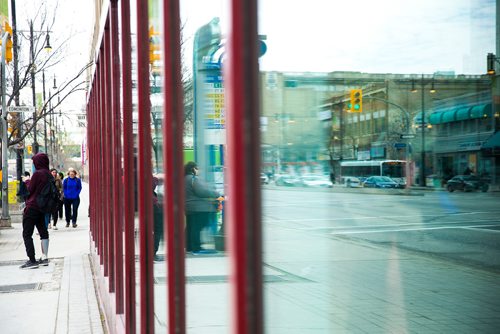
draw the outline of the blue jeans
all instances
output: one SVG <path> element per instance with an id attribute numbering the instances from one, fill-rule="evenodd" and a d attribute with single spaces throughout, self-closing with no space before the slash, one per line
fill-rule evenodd
<path id="1" fill-rule="evenodd" d="M 47 230 L 48 228 L 49 223 L 50 225 L 50 215 L 51 217 L 50 213 L 46 213 L 48 214 L 45 214 L 45 226 Z"/>

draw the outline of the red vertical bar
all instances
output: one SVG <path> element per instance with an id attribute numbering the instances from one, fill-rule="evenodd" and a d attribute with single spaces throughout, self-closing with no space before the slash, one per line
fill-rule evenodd
<path id="1" fill-rule="evenodd" d="M 94 194 L 91 187 L 92 177 L 91 179 L 92 167 L 91 155 L 92 149 L 92 139 L 93 135 L 92 130 L 92 104 L 93 96 L 92 91 L 93 81 L 91 81 L 90 90 L 88 94 L 88 98 L 86 106 L 86 114 L 87 126 L 86 130 L 87 144 L 87 151 L 89 155 L 88 163 L 88 167 L 89 171 L 87 177 L 89 185 L 89 211 L 92 204 Z M 90 240 L 92 243 L 93 237 L 92 218 L 89 219 Z M 90 217 L 90 210 L 89 215 Z"/>
<path id="2" fill-rule="evenodd" d="M 107 147 L 106 143 L 107 129 L 106 125 L 107 107 L 106 76 L 107 60 L 105 56 L 105 52 L 106 44 L 103 38 L 100 58 L 102 59 L 101 80 L 101 102 L 102 106 L 101 113 L 101 151 L 102 171 L 108 171 L 106 155 L 107 155 L 106 149 Z M 107 278 L 109 274 L 108 267 L 108 256 L 109 252 L 108 233 L 107 223 L 109 222 L 107 215 L 109 208 L 107 204 L 107 196 L 108 184 L 107 173 L 102 173 L 101 176 L 102 190 L 101 195 L 101 203 L 102 217 L 101 221 L 102 231 L 102 255 L 103 273 Z"/>
<path id="3" fill-rule="evenodd" d="M 98 236 L 97 221 L 98 220 L 97 213 L 98 207 L 97 202 L 97 198 L 98 188 L 96 183 L 97 173 L 97 157 L 96 153 L 97 149 L 96 139 L 98 136 L 97 116 L 98 110 L 97 105 L 98 90 L 98 86 L 97 73 L 95 73 L 92 88 L 92 139 L 92 150 L 90 151 L 91 157 L 90 161 L 92 170 L 89 174 L 90 179 L 91 183 L 91 190 L 93 195 L 90 209 L 91 215 L 90 220 L 93 232 L 93 239 L 95 248 L 97 249 L 98 240 Z"/>
<path id="4" fill-rule="evenodd" d="M 99 168 L 98 172 L 104 170 L 104 159 L 103 155 L 104 145 L 103 137 L 105 132 L 104 123 L 105 108 L 104 99 L 104 65 L 103 47 L 101 46 L 99 54 L 100 63 L 99 78 L 99 128 L 101 140 L 99 142 L 99 151 L 100 155 L 98 160 L 99 162 Z M 100 259 L 100 263 L 104 268 L 104 275 L 107 276 L 107 269 L 105 263 L 104 263 L 107 252 L 106 248 L 104 247 L 105 243 L 105 227 L 104 223 L 105 219 L 105 209 L 106 209 L 104 201 L 105 183 L 102 177 L 100 179 L 100 190 L 98 198 L 99 216 L 99 239 Z"/>
<path id="5" fill-rule="evenodd" d="M 124 187 L 124 219 L 125 241 L 125 327 L 126 333 L 136 333 L 136 297 L 135 293 L 136 289 L 135 274 L 135 228 L 134 219 L 135 211 L 134 194 L 135 190 L 134 165 L 133 161 L 134 157 L 134 147 L 132 123 L 132 90 L 131 67 L 131 55 L 130 6 L 129 0 L 121 0 L 121 46 L 122 54 L 123 120 L 123 144 L 126 149 L 124 151 L 124 179 L 126 183 Z"/>
<path id="6" fill-rule="evenodd" d="M 95 218 L 92 216 L 95 211 L 95 188 L 93 187 L 94 179 L 94 164 L 95 162 L 94 157 L 95 147 L 94 149 L 95 135 L 95 127 L 94 114 L 95 110 L 94 106 L 95 100 L 95 75 L 94 77 L 91 86 L 87 108 L 87 131 L 88 151 L 89 157 L 88 161 L 89 167 L 88 179 L 89 185 L 89 204 L 90 222 L 91 242 L 94 241 L 95 243 L 95 231 L 94 224 Z"/>
<path id="7" fill-rule="evenodd" d="M 121 192 L 122 186 L 122 157 L 121 134 L 120 97 L 120 66 L 119 43 L 118 18 L 118 11 L 117 0 L 111 1 L 110 17 L 111 33 L 111 61 L 112 69 L 111 73 L 112 93 L 112 152 L 113 200 L 114 250 L 115 277 L 116 307 L 116 313 L 123 314 L 123 248 L 122 209 L 123 209 Z"/>
<path id="8" fill-rule="evenodd" d="M 93 87 L 94 103 L 94 123 L 95 127 L 94 132 L 97 138 L 100 134 L 99 119 L 99 77 L 99 59 L 96 62 L 96 67 L 95 78 Z M 94 194 L 95 194 L 93 202 L 94 203 L 93 212 L 94 221 L 93 222 L 95 238 L 95 245 L 98 255 L 100 255 L 101 251 L 99 243 L 100 238 L 99 223 L 99 218 L 100 206 L 98 205 L 99 201 L 99 184 L 93 183 L 98 186 L 94 188 Z M 94 138 L 94 143 L 93 147 L 95 152 L 93 153 L 94 161 L 93 167 L 95 173 L 97 172 L 99 164 L 98 156 L 95 154 L 98 150 L 98 143 Z M 97 174 L 94 174 L 93 178 L 97 178 Z"/>
<path id="9" fill-rule="evenodd" d="M 89 171 L 90 190 L 92 194 L 90 207 L 90 211 L 91 215 L 90 220 L 92 231 L 94 246 L 97 250 L 98 233 L 96 221 L 97 221 L 97 203 L 96 199 L 97 195 L 96 178 L 97 174 L 96 173 L 97 167 L 96 145 L 97 131 L 98 133 L 97 123 L 96 119 L 97 119 L 97 75 L 94 75 L 91 94 L 92 94 L 92 105 L 91 109 L 92 123 L 88 125 L 89 129 L 91 127 L 92 134 L 91 143 L 90 157 L 89 162 L 90 160 L 91 171 Z"/>
<path id="10" fill-rule="evenodd" d="M 105 190 L 106 219 L 104 223 L 106 227 L 107 233 L 106 237 L 108 252 L 106 256 L 109 280 L 109 292 L 115 292 L 114 252 L 115 248 L 114 241 L 115 241 L 113 223 L 114 219 L 113 202 L 114 194 L 112 190 L 113 185 L 112 174 L 112 133 L 113 129 L 112 118 L 112 90 L 111 79 L 112 75 L 111 71 L 113 66 L 111 56 L 110 18 L 109 20 L 110 13 L 108 11 L 108 19 L 105 26 L 104 35 L 105 69 L 106 100 L 105 117 L 105 126 L 106 132 L 103 138 L 105 140 L 104 155 L 106 168 L 102 174 L 105 179 L 106 191 Z"/>
<path id="11" fill-rule="evenodd" d="M 164 0 L 163 11 L 164 23 L 163 27 L 164 47 L 164 88 L 163 92 L 165 101 L 163 131 L 163 137 L 165 172 L 165 188 L 173 191 L 165 191 L 163 207 L 165 208 L 164 223 L 166 227 L 165 232 L 167 264 L 168 290 L 168 297 L 167 304 L 169 333 L 185 333 L 186 329 L 185 300 L 185 264 L 184 259 L 185 255 L 184 244 L 184 192 L 183 147 L 183 96 L 181 76 L 180 27 L 179 0 Z"/>
<path id="12" fill-rule="evenodd" d="M 228 58 L 224 69 L 227 107 L 228 165 L 228 223 L 229 251 L 231 267 L 232 316 L 232 333 L 245 334 L 258 334 L 263 333 L 262 270 L 261 221 L 261 200 L 259 180 L 260 157 L 259 120 L 259 91 L 257 15 L 257 0 L 232 0 L 227 54 Z"/>
<path id="13" fill-rule="evenodd" d="M 138 160 L 138 190 L 140 241 L 140 280 L 141 292 L 140 296 L 141 300 L 141 333 L 154 333 L 154 302 L 153 279 L 153 239 L 152 176 L 151 156 L 152 144 L 151 136 L 149 71 L 148 1 L 137 0 L 137 67 L 138 99 L 138 151 L 139 155 Z"/>

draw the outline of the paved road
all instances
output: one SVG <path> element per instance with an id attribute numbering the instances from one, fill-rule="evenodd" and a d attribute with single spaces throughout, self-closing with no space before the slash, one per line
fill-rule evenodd
<path id="1" fill-rule="evenodd" d="M 296 230 L 321 237 L 344 239 L 361 242 L 367 242 L 419 252 L 423 255 L 436 256 L 470 265 L 478 266 L 484 269 L 500 271 L 500 194 L 495 193 L 431 192 L 426 191 L 414 192 L 415 196 L 389 195 L 382 190 L 380 194 L 364 193 L 361 188 L 359 192 L 344 192 L 335 190 L 314 190 L 299 188 L 269 188 L 264 191 L 264 221 L 266 226 Z"/>
<path id="2" fill-rule="evenodd" d="M 410 196 L 365 193 L 361 191 L 291 189 L 265 186 L 263 194 L 264 244 L 264 268 L 271 268 L 284 274 L 287 283 L 275 284 L 267 282 L 265 290 L 267 329 L 272 333 L 496 333 L 500 327 L 500 252 L 500 245 L 498 195 L 493 193 L 462 193 L 428 192 Z"/>

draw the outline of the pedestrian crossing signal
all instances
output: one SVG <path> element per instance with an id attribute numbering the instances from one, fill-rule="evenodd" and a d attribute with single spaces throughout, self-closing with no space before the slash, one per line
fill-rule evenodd
<path id="1" fill-rule="evenodd" d="M 362 112 L 362 89 L 352 89 L 350 92 L 350 103 L 348 104 L 350 113 L 351 112 Z"/>

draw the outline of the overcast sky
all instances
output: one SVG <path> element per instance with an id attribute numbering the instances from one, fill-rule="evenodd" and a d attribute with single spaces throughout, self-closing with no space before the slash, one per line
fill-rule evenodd
<path id="1" fill-rule="evenodd" d="M 259 33 L 267 36 L 268 51 L 260 60 L 262 70 L 331 72 L 336 71 L 359 71 L 377 73 L 432 73 L 436 71 L 454 71 L 458 74 L 480 74 L 485 72 L 487 52 L 494 52 L 495 14 L 495 0 L 359 0 L 354 2 L 327 0 L 264 0 L 259 2 Z M 46 3 L 50 9 L 58 4 L 56 19 L 51 34 L 51 42 L 55 47 L 66 41 L 65 57 L 47 76 L 52 77 L 55 73 L 59 84 L 67 80 L 88 60 L 90 34 L 92 30 L 94 1 L 90 0 L 46 0 L 42 1 L 16 0 L 18 29 L 28 29 L 27 20 L 36 16 L 41 4 Z M 187 52 L 189 61 L 195 31 L 214 17 L 219 16 L 224 30 L 227 23 L 228 0 L 181 0 L 181 18 L 185 23 L 184 36 L 188 47 Z M 74 97 L 67 109 L 78 109 L 86 103 L 84 93 Z M 37 78 L 39 88 L 41 78 Z"/>
<path id="2" fill-rule="evenodd" d="M 358 71 L 380 73 L 432 73 L 436 71 L 450 70 L 459 73 L 484 73 L 486 66 L 486 53 L 494 52 L 495 14 L 495 0 L 377 0 L 338 1 L 330 0 L 266 0 L 259 2 L 259 33 L 267 36 L 268 53 L 261 59 L 261 70 L 329 72 L 334 71 Z M 213 16 L 220 16 L 225 26 L 226 0 L 189 0 L 181 2 L 183 20 L 187 22 L 186 33 L 191 34 L 201 25 L 206 24 Z"/>

